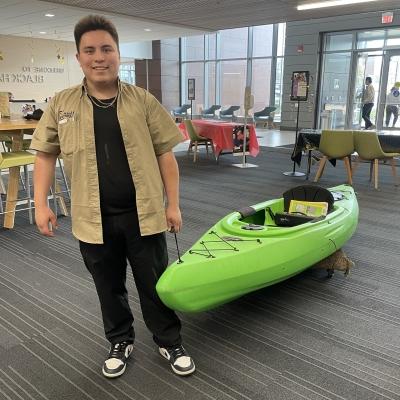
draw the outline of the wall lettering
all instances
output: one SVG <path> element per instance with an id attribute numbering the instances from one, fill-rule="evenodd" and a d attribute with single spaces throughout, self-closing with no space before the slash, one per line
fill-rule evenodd
<path id="1" fill-rule="evenodd" d="M 33 72 L 38 73 L 63 73 L 64 71 L 64 69 L 63 68 L 49 67 L 33 67 Z"/>
<path id="2" fill-rule="evenodd" d="M 0 82 L 3 83 L 43 83 L 44 81 L 44 77 L 43 75 L 33 74 L 15 74 L 1 73 L 0 76 Z"/>
<path id="3" fill-rule="evenodd" d="M 22 73 L 0 73 L 0 83 L 36 83 L 40 84 L 45 82 L 45 74 L 54 73 L 64 74 L 64 68 L 51 67 L 39 66 L 41 67 L 27 66 L 21 66 Z"/>

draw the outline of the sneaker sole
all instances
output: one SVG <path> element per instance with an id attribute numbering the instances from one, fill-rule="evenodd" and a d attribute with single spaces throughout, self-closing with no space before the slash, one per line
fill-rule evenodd
<path id="1" fill-rule="evenodd" d="M 170 366 L 171 364 L 171 369 L 172 369 L 174 373 L 180 376 L 186 376 L 192 374 L 195 370 L 195 366 L 193 366 L 193 368 L 187 371 L 180 371 L 174 368 L 174 367 L 171 363 Z"/>
<path id="2" fill-rule="evenodd" d="M 104 369 L 103 367 L 102 371 L 103 375 L 108 378 L 116 378 L 120 376 L 124 373 L 126 369 L 126 365 L 125 365 L 122 370 L 118 372 L 113 374 L 107 373 Z"/>
<path id="3" fill-rule="evenodd" d="M 194 364 L 193 367 L 193 368 L 187 371 L 180 371 L 178 370 L 170 363 L 171 368 L 175 374 L 179 375 L 180 376 L 186 376 L 192 374 L 195 370 L 196 368 Z M 162 353 L 160 349 L 159 348 L 159 353 L 162 357 L 168 361 L 170 360 Z"/>

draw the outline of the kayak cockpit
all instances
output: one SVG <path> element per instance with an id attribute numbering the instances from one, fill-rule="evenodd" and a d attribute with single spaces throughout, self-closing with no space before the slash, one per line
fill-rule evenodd
<path id="1" fill-rule="evenodd" d="M 283 195 L 283 198 L 270 200 L 252 207 L 246 207 L 236 212 L 229 215 L 220 222 L 222 228 L 228 231 L 239 235 L 252 236 L 256 235 L 263 236 L 274 236 L 299 231 L 321 223 L 328 223 L 335 218 L 339 217 L 342 213 L 346 214 L 346 207 L 344 207 L 346 200 L 339 197 L 339 201 L 335 203 L 335 199 L 331 191 L 318 186 L 308 185 L 302 185 L 286 191 Z M 312 202 L 326 202 L 328 205 L 328 215 L 315 218 L 302 215 L 296 215 L 288 213 L 290 202 L 292 200 L 296 200 Z"/>

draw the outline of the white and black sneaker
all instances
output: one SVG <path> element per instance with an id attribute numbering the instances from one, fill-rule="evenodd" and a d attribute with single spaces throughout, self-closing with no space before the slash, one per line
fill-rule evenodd
<path id="1" fill-rule="evenodd" d="M 125 372 L 126 368 L 126 363 L 133 349 L 133 344 L 129 342 L 125 341 L 110 346 L 111 347 L 108 359 L 104 363 L 102 370 L 103 374 L 108 378 L 114 378 L 120 376 Z"/>
<path id="2" fill-rule="evenodd" d="M 166 359 L 170 362 L 172 370 L 178 375 L 184 376 L 192 374 L 195 370 L 195 365 L 191 357 L 187 353 L 182 345 L 179 345 L 171 347 L 159 347 L 159 353 Z"/>

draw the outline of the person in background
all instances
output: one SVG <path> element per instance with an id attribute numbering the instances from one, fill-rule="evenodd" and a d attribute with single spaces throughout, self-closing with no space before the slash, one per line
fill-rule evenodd
<path id="1" fill-rule="evenodd" d="M 165 231 L 180 232 L 182 222 L 179 201 L 179 175 L 178 166 L 172 148 L 184 139 L 169 114 L 152 95 L 145 90 L 120 81 L 118 77 L 120 58 L 118 34 L 114 25 L 103 16 L 89 15 L 76 24 L 74 33 L 77 50 L 77 58 L 85 77 L 82 84 L 62 91 L 52 98 L 34 133 L 31 148 L 37 150 L 34 172 L 35 198 L 35 217 L 38 228 L 43 235 L 52 237 L 57 227 L 56 217 L 47 204 L 47 197 L 54 174 L 55 163 L 60 151 L 71 183 L 71 200 L 72 232 L 77 239 L 84 262 L 93 278 L 100 302 L 105 334 L 111 345 L 109 354 L 102 367 L 103 374 L 110 379 L 125 373 L 127 361 L 132 352 L 135 335 L 126 286 L 127 259 L 131 267 L 139 296 L 144 322 L 152 334 L 161 356 L 168 360 L 173 371 L 179 375 L 189 375 L 195 371 L 195 364 L 182 345 L 181 324 L 175 312 L 164 305 L 156 293 L 156 283 L 167 266 L 168 258 Z"/>
<path id="2" fill-rule="evenodd" d="M 390 122 L 392 114 L 393 116 L 393 120 L 392 127 L 395 127 L 396 123 L 398 119 L 398 106 L 400 102 L 400 93 L 398 89 L 394 86 L 393 86 L 390 91 L 387 95 L 386 100 L 386 114 L 385 127 L 389 127 Z"/>
<path id="3" fill-rule="evenodd" d="M 370 115 L 374 104 L 375 91 L 373 86 L 372 83 L 372 79 L 371 77 L 367 77 L 365 81 L 366 86 L 365 87 L 362 98 L 363 107 L 362 110 L 362 118 L 364 119 L 365 123 L 365 129 L 369 129 L 373 127 L 374 127 L 370 119 Z"/>

